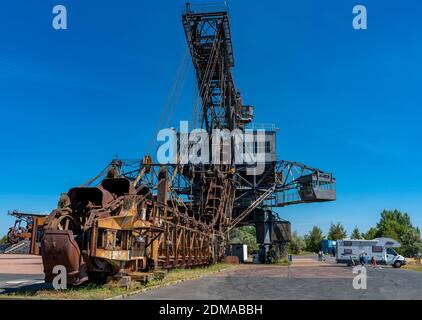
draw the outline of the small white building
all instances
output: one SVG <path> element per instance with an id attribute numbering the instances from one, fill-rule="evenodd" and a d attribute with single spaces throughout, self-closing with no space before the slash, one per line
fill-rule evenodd
<path id="1" fill-rule="evenodd" d="M 231 244 L 229 248 L 229 252 L 225 253 L 227 254 L 225 255 L 236 256 L 238 257 L 240 262 L 244 262 L 248 260 L 248 249 L 246 244 Z"/>

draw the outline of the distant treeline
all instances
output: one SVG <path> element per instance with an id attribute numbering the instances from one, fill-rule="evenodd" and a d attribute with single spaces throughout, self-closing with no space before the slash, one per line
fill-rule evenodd
<path id="1" fill-rule="evenodd" d="M 303 237 L 296 232 L 293 233 L 291 242 L 288 249 L 291 253 L 298 254 L 303 251 L 318 252 L 321 248 L 321 243 L 322 239 L 339 240 L 347 238 L 356 239 L 362 239 L 371 240 L 375 238 L 384 237 L 392 238 L 400 242 L 402 246 L 396 250 L 405 257 L 412 257 L 416 254 L 422 252 L 422 242 L 420 230 L 411 223 L 410 217 L 407 213 L 403 213 L 398 210 L 383 210 L 380 215 L 380 220 L 375 227 L 370 228 L 366 233 L 361 233 L 356 225 L 349 236 L 345 228 L 341 223 L 331 224 L 327 236 L 324 236 L 321 228 L 315 226 Z"/>
<path id="2" fill-rule="evenodd" d="M 324 235 L 320 227 L 315 225 L 303 238 L 298 232 L 293 232 L 292 236 L 292 240 L 287 247 L 288 252 L 295 254 L 299 254 L 305 251 L 312 252 L 318 252 L 321 248 L 321 243 L 322 239 L 339 240 L 347 238 L 356 239 L 365 239 L 370 240 L 380 237 L 387 237 L 392 238 L 400 242 L 402 246 L 396 250 L 401 254 L 407 257 L 412 257 L 416 254 L 422 252 L 422 243 L 421 234 L 419 228 L 412 225 L 410 217 L 407 213 L 403 213 L 398 210 L 383 210 L 380 215 L 380 221 L 373 227 L 368 230 L 364 233 L 359 230 L 357 226 L 349 234 L 340 222 L 331 224 L 327 235 Z M 255 237 L 256 231 L 254 227 L 241 227 L 231 231 L 231 243 L 243 243 L 247 244 L 249 253 L 259 249 Z"/>

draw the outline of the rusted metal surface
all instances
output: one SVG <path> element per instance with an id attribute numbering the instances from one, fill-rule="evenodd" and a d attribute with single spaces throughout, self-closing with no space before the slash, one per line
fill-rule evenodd
<path id="1" fill-rule="evenodd" d="M 7 214 L 16 218 L 15 222 L 13 226 L 9 228 L 7 235 L 8 244 L 11 246 L 15 246 L 19 244 L 24 241 L 30 241 L 29 250 L 27 253 L 36 255 L 40 255 L 40 244 L 42 236 L 44 223 L 47 215 L 31 213 L 14 210 L 15 211 L 9 211 Z"/>
<path id="2" fill-rule="evenodd" d="M 66 267 L 71 284 L 78 284 L 87 280 L 89 275 L 92 279 L 105 279 L 107 275 L 123 274 L 128 275 L 159 268 L 169 268 L 183 266 L 205 265 L 223 258 L 223 234 L 211 231 L 212 226 L 196 219 L 193 211 L 188 209 L 184 203 L 169 194 L 168 175 L 165 166 L 158 169 L 157 194 L 153 195 L 149 192 L 145 192 L 146 185 L 142 188 L 131 187 L 131 181 L 119 174 L 114 178 L 106 177 L 97 188 L 72 188 L 59 202 L 59 207 L 50 214 L 46 221 L 45 232 L 42 244 L 43 261 L 46 275 L 46 281 L 51 281 L 53 267 L 60 264 Z M 112 163 L 109 172 L 118 172 Z M 153 177 L 156 171 L 150 171 Z"/>
<path id="3" fill-rule="evenodd" d="M 78 243 L 75 241 L 73 232 L 70 230 L 47 230 L 44 235 L 42 242 L 42 255 L 45 277 L 46 282 L 51 282 L 54 276 L 53 271 L 55 266 L 63 266 L 67 269 L 68 282 L 76 285 L 88 280 L 85 263 L 84 263 Z"/>
<path id="4" fill-rule="evenodd" d="M 240 262 L 239 263 L 239 258 L 236 256 L 227 256 L 224 258 L 224 262 L 230 264 L 239 264 Z"/>

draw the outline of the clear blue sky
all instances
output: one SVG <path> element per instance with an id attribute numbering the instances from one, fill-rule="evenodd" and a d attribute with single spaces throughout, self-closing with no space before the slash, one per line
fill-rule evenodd
<path id="1" fill-rule="evenodd" d="M 395 208 L 409 212 L 414 223 L 422 227 L 422 176 L 419 166 L 422 161 L 421 141 L 422 73 L 422 5 L 421 1 L 363 0 L 358 1 L 340 0 L 250 1 L 231 0 L 230 7 L 236 66 L 233 75 L 246 103 L 255 105 L 257 123 L 276 123 L 279 128 L 278 151 L 280 159 L 293 160 L 334 172 L 338 180 L 338 200 L 333 203 L 302 205 L 280 209 L 280 215 L 292 221 L 293 229 L 305 234 L 315 223 L 326 231 L 331 222 L 342 221 L 349 233 L 356 224 L 363 232 L 377 222 L 383 208 Z M 12 209 L 48 212 L 55 207 L 60 193 L 94 176 L 116 155 L 122 158 L 139 158 L 144 155 L 151 140 L 164 103 L 186 48 L 180 15 L 184 1 L 64 1 L 3 1 L 0 5 L 0 137 L 1 141 L 0 234 L 4 234 L 12 221 L 5 212 Z M 192 69 L 173 118 L 174 122 L 189 119 L 192 102 Z M 68 31 L 55 31 L 51 26 L 52 6 L 63 3 L 68 9 Z M 357 31 L 352 28 L 352 9 L 355 4 L 366 4 L 368 11 L 368 31 Z"/>

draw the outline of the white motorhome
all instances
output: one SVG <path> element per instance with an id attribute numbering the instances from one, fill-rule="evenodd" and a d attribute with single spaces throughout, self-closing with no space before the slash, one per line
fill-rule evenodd
<path id="1" fill-rule="evenodd" d="M 360 254 L 366 254 L 367 260 L 370 264 L 372 257 L 375 257 L 377 264 L 384 264 L 391 265 L 396 268 L 400 268 L 401 266 L 406 264 L 405 258 L 397 253 L 394 248 L 400 247 L 400 243 L 390 238 L 377 238 L 373 240 L 358 240 L 346 239 L 337 241 L 336 259 L 338 263 L 347 263 L 349 266 L 352 262 L 352 259 L 359 261 Z"/>

